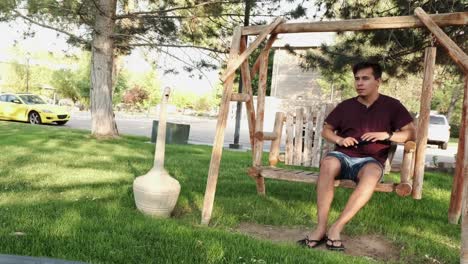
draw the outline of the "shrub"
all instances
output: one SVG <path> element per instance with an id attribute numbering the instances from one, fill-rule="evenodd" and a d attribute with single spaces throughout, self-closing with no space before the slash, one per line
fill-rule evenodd
<path id="1" fill-rule="evenodd" d="M 458 123 L 453 123 L 451 124 L 450 125 L 450 137 L 453 138 L 459 138 L 460 126 Z"/>
<path id="2" fill-rule="evenodd" d="M 149 95 L 147 91 L 136 85 L 132 89 L 125 91 L 122 100 L 125 104 L 134 106 L 138 104 L 142 104 L 145 100 L 149 98 Z"/>
<path id="3" fill-rule="evenodd" d="M 207 96 L 203 96 L 199 98 L 194 102 L 194 107 L 193 105 L 194 110 L 201 112 L 206 112 L 211 110 L 214 104 L 212 98 L 211 98 Z"/>

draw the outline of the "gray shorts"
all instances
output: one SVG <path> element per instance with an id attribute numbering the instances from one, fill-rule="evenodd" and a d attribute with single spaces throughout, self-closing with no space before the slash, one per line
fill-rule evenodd
<path id="1" fill-rule="evenodd" d="M 336 179 L 342 179 L 351 180 L 357 183 L 359 180 L 357 176 L 361 168 L 365 165 L 369 163 L 375 163 L 380 167 L 382 172 L 380 180 L 382 183 L 384 174 L 383 173 L 384 170 L 382 164 L 374 158 L 370 157 L 365 157 L 361 158 L 357 157 L 351 157 L 341 152 L 337 151 L 332 151 L 327 154 L 327 156 L 332 156 L 338 158 L 341 164 L 341 168 L 340 173 Z"/>

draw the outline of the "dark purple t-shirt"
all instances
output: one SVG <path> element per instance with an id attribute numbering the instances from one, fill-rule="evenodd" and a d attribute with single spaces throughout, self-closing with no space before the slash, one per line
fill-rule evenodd
<path id="1" fill-rule="evenodd" d="M 358 101 L 356 97 L 341 102 L 328 116 L 325 122 L 335 128 L 338 135 L 344 138 L 349 137 L 353 137 L 360 141 L 360 137 L 365 133 L 370 132 L 393 132 L 400 129 L 414 120 L 404 106 L 396 99 L 385 95 L 379 94 L 378 99 L 368 108 L 363 104 Z M 343 153 L 351 157 L 372 157 L 384 164 L 387 158 L 390 145 L 389 142 L 376 141 L 375 143 L 371 142 L 368 144 L 359 144 L 358 146 L 344 147 L 337 145 L 335 150 Z"/>

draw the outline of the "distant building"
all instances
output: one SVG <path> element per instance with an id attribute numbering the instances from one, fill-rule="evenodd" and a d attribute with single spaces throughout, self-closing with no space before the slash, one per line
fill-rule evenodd
<path id="1" fill-rule="evenodd" d="M 300 67 L 300 58 L 293 54 L 291 54 L 285 46 L 289 46 L 288 48 L 299 54 L 305 54 L 308 49 L 320 47 L 322 43 L 329 44 L 333 44 L 335 37 L 335 33 L 298 33 L 296 34 L 286 34 L 280 35 L 278 39 L 273 45 L 274 53 L 274 58 L 272 74 L 271 91 L 271 96 L 283 100 L 285 104 L 290 105 L 289 101 L 294 103 L 291 105 L 310 105 L 321 100 L 321 90 L 317 83 L 317 79 L 321 77 L 316 70 L 309 70 L 307 71 Z"/>
<path id="2" fill-rule="evenodd" d="M 271 94 L 265 98 L 264 131 L 271 131 L 273 128 L 275 113 L 279 111 L 288 112 L 294 111 L 297 106 L 309 106 L 316 107 L 322 104 L 321 95 L 321 90 L 316 81 L 320 76 L 318 72 L 313 70 L 305 71 L 300 67 L 300 61 L 298 57 L 290 53 L 285 47 L 287 45 L 297 53 L 304 53 L 311 48 L 318 48 L 322 43 L 329 44 L 333 44 L 336 33 L 297 33 L 295 34 L 280 34 L 278 40 L 273 44 L 274 53 L 271 88 Z M 230 122 L 234 122 L 236 114 L 237 102 L 231 102 L 229 116 Z M 247 114 L 244 107 L 242 111 L 242 126 L 245 130 L 247 126 Z M 254 108 L 257 104 L 255 95 L 254 100 Z"/>

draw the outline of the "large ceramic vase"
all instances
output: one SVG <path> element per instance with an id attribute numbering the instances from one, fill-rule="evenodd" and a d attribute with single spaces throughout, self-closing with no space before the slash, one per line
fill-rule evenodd
<path id="1" fill-rule="evenodd" d="M 156 145 L 154 164 L 153 168 L 145 175 L 137 177 L 133 184 L 133 188 L 136 206 L 142 213 L 157 217 L 169 217 L 177 202 L 180 191 L 180 185 L 178 181 L 170 176 L 164 168 L 165 140 L 166 134 L 166 106 L 170 93 L 170 88 L 165 88 L 163 95 L 160 111 L 160 116 L 158 130 L 158 135 Z"/>

